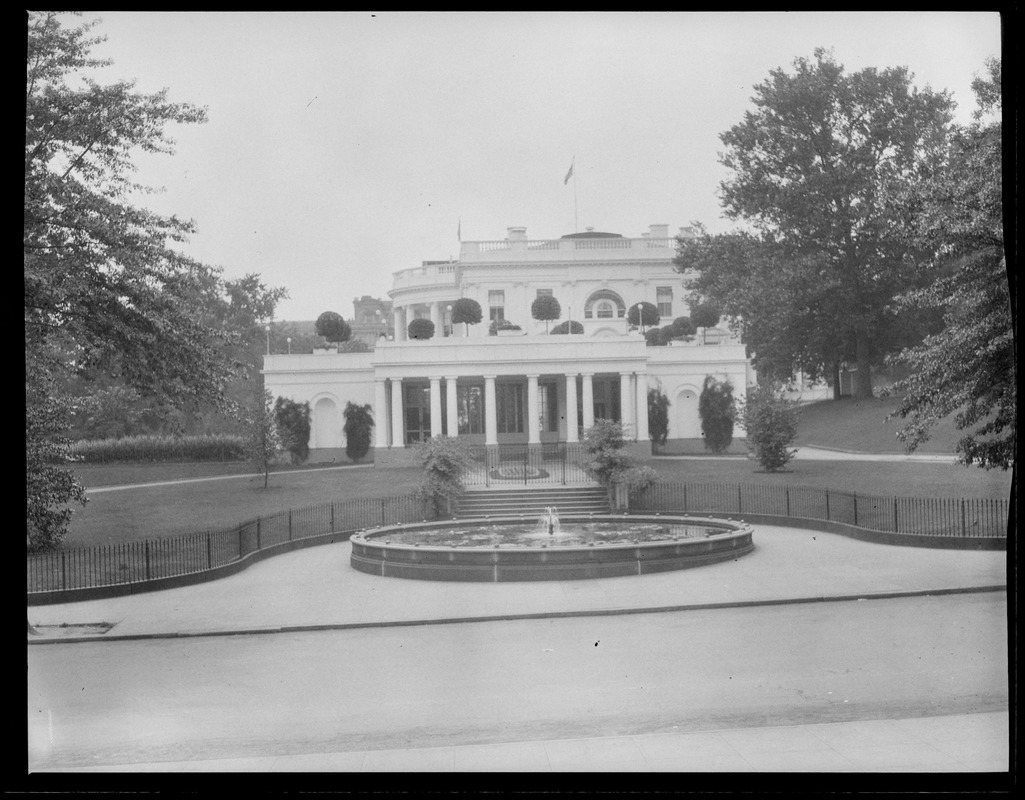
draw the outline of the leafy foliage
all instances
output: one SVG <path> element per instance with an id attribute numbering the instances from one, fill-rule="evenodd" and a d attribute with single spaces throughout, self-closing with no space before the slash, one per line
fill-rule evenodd
<path id="1" fill-rule="evenodd" d="M 174 436 L 141 435 L 110 439 L 86 440 L 75 442 L 71 447 L 71 452 L 75 459 L 87 463 L 190 462 L 205 461 L 239 461 L 245 459 L 245 438 L 239 435 L 219 434 L 218 435 Z"/>
<path id="2" fill-rule="evenodd" d="M 566 321 L 553 327 L 549 332 L 552 335 L 565 335 L 571 331 L 574 334 L 582 334 L 584 330 L 582 323 L 575 321 Z"/>
<path id="3" fill-rule="evenodd" d="M 935 256 L 930 263 L 934 277 L 930 285 L 901 297 L 901 309 L 924 308 L 943 311 L 944 330 L 926 338 L 921 345 L 903 350 L 893 361 L 913 367 L 912 374 L 893 388 L 906 392 L 895 414 L 910 420 L 898 435 L 911 451 L 928 438 L 930 428 L 943 417 L 956 412 L 955 425 L 967 432 L 956 447 L 963 463 L 1008 469 L 1013 463 L 1016 425 L 1016 381 L 1013 320 L 1003 233 L 1002 177 L 1002 133 L 1000 119 L 984 124 L 983 116 L 1000 110 L 1001 62 L 992 60 L 987 63 L 988 75 L 973 82 L 979 105 L 973 125 L 955 131 L 944 168 L 929 179 L 911 188 L 904 202 L 918 210 L 914 235 Z"/>
<path id="4" fill-rule="evenodd" d="M 276 461 L 283 449 L 276 423 L 273 405 L 273 398 L 268 389 L 255 393 L 244 419 L 246 427 L 245 442 L 246 459 L 256 469 L 264 474 L 264 489 L 268 486 L 270 468 Z"/>
<path id="5" fill-rule="evenodd" d="M 358 461 L 365 457 L 370 450 L 371 440 L 371 431 L 374 425 L 370 404 L 358 405 L 349 401 L 346 406 L 343 413 L 345 421 L 343 428 L 346 438 L 346 456 L 353 461 Z"/>
<path id="6" fill-rule="evenodd" d="M 733 395 L 733 386 L 728 380 L 720 381 L 711 375 L 705 377 L 699 401 L 699 414 L 706 448 L 716 453 L 725 452 L 732 442 L 734 424 L 736 417 L 736 406 Z"/>
<path id="7" fill-rule="evenodd" d="M 697 332 L 695 324 L 689 316 L 682 316 L 674 319 L 670 326 L 673 338 L 680 339 L 687 339 L 697 334 Z"/>
<path id="8" fill-rule="evenodd" d="M 670 404 L 668 397 L 659 388 L 648 388 L 648 414 L 649 436 L 655 449 L 664 446 L 668 437 L 669 419 L 668 411 Z"/>
<path id="9" fill-rule="evenodd" d="M 766 471 L 773 472 L 782 469 L 797 452 L 789 447 L 796 438 L 798 420 L 797 403 L 784 398 L 776 385 L 760 385 L 748 391 L 746 400 L 741 405 L 740 414 L 747 438 L 747 447 Z"/>
<path id="10" fill-rule="evenodd" d="M 694 306 L 691 311 L 689 319 L 693 326 L 697 328 L 710 327 L 717 325 L 721 318 L 721 314 L 718 308 L 714 305 L 710 303 L 701 303 Z"/>
<path id="11" fill-rule="evenodd" d="M 139 152 L 171 154 L 174 142 L 165 131 L 170 124 L 204 122 L 204 111 L 189 104 L 168 102 L 166 91 L 149 94 L 136 93 L 130 81 L 103 86 L 80 73 L 105 64 L 88 54 L 99 38 L 89 38 L 89 25 L 65 29 L 55 12 L 31 12 L 28 17 L 24 210 L 23 225 L 26 359 L 33 368 L 46 371 L 36 388 L 48 382 L 53 402 L 26 417 L 27 451 L 57 459 L 55 431 L 65 429 L 57 417 L 70 413 L 64 386 L 69 377 L 99 373 L 171 408 L 195 408 L 205 402 L 228 412 L 233 405 L 225 390 L 245 369 L 235 351 L 242 337 L 214 321 L 211 310 L 225 289 L 217 271 L 188 258 L 173 248 L 193 231 L 191 223 L 157 215 L 129 204 L 125 198 L 147 189 L 132 182 L 133 158 Z M 65 469 L 33 469 L 28 476 L 30 526 L 37 530 L 36 542 L 58 543 L 68 522 L 64 500 L 81 496 Z"/>
<path id="12" fill-rule="evenodd" d="M 657 326 L 661 320 L 656 305 L 643 300 L 641 303 L 631 305 L 627 313 L 627 319 L 629 324 L 633 326 L 643 325 L 644 326 Z"/>
<path id="13" fill-rule="evenodd" d="M 671 326 L 666 326 L 662 327 L 653 327 L 646 330 L 643 335 L 646 341 L 646 346 L 665 346 L 674 338 L 672 331 Z"/>
<path id="14" fill-rule="evenodd" d="M 498 331 L 518 331 L 522 330 L 522 327 L 507 319 L 493 320 L 489 327 L 489 335 L 496 335 Z"/>
<path id="15" fill-rule="evenodd" d="M 278 397 L 274 405 L 274 419 L 281 442 L 282 447 L 289 452 L 292 464 L 303 464 L 308 460 L 310 451 L 309 444 L 311 429 L 311 411 L 309 402 L 300 403 L 287 398 Z"/>
<path id="16" fill-rule="evenodd" d="M 415 340 L 427 340 L 432 338 L 435 333 L 435 325 L 431 320 L 421 318 L 413 319 L 408 325 L 407 330 L 409 338 Z"/>
<path id="17" fill-rule="evenodd" d="M 316 333 L 331 343 L 347 342 L 351 336 L 351 328 L 341 315 L 332 311 L 324 311 L 315 322 Z"/>
<path id="18" fill-rule="evenodd" d="M 588 459 L 586 467 L 600 484 L 610 489 L 618 484 L 626 485 L 632 495 L 638 494 L 657 480 L 657 473 L 649 467 L 638 464 L 636 459 L 624 449 L 627 443 L 622 424 L 611 420 L 599 419 L 584 433 L 583 444 Z"/>
<path id="19" fill-rule="evenodd" d="M 476 301 L 470 298 L 461 298 L 452 303 L 452 324 L 464 323 L 466 334 L 468 334 L 468 325 L 480 323 L 483 318 L 483 314 L 480 304 Z"/>
<path id="20" fill-rule="evenodd" d="M 534 299 L 531 305 L 531 314 L 533 319 L 546 322 L 546 335 L 548 332 L 548 322 L 556 320 L 561 316 L 561 306 L 558 300 L 552 295 L 540 295 Z"/>
<path id="21" fill-rule="evenodd" d="M 473 460 L 469 446 L 465 441 L 457 438 L 439 436 L 424 440 L 414 445 L 414 455 L 420 464 L 424 474 L 422 481 L 416 491 L 416 495 L 426 502 L 430 503 L 436 515 L 444 513 L 450 505 L 451 500 L 459 496 L 463 492 L 462 474 L 473 465 Z"/>
<path id="22" fill-rule="evenodd" d="M 721 135 L 725 150 L 720 160 L 733 174 L 721 187 L 726 215 L 752 224 L 759 235 L 733 234 L 682 241 L 676 266 L 701 273 L 687 288 L 717 302 L 726 313 L 743 317 L 746 343 L 782 371 L 792 371 L 796 362 L 810 374 L 835 368 L 846 357 L 858 362 L 856 395 L 871 397 L 871 367 L 917 332 L 913 320 L 898 318 L 892 307 L 896 294 L 922 284 L 921 254 L 907 236 L 914 210 L 896 202 L 904 187 L 928 176 L 936 167 L 949 126 L 951 102 L 947 94 L 915 89 L 906 68 L 870 69 L 847 75 L 825 50 L 816 49 L 814 61 L 795 59 L 793 73 L 773 69 L 766 81 L 755 86 L 754 110 L 747 112 L 743 121 Z"/>

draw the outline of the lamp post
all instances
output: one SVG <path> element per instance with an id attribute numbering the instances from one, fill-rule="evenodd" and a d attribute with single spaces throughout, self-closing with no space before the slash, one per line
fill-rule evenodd
<path id="1" fill-rule="evenodd" d="M 266 340 L 266 349 L 267 355 L 270 355 L 270 333 L 271 329 L 270 325 L 265 326 Z"/>
<path id="2" fill-rule="evenodd" d="M 287 337 L 288 350 L 288 354 L 291 355 L 291 345 L 292 339 L 291 337 Z"/>
<path id="3" fill-rule="evenodd" d="M 636 306 L 638 313 L 638 322 L 642 335 L 644 334 L 643 311 L 643 302 L 639 302 Z"/>

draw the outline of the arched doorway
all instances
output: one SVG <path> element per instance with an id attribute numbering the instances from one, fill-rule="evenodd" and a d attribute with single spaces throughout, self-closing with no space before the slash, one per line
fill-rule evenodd
<path id="1" fill-rule="evenodd" d="M 342 446 L 342 440 L 337 405 L 333 399 L 324 397 L 316 401 L 313 407 L 311 440 L 313 448 L 336 448 Z"/>
<path id="2" fill-rule="evenodd" d="M 671 438 L 688 439 L 701 438 L 701 426 L 698 408 L 699 397 L 696 389 L 684 389 L 679 391 L 674 402 L 675 410 L 673 416 L 674 426 L 670 433 Z"/>

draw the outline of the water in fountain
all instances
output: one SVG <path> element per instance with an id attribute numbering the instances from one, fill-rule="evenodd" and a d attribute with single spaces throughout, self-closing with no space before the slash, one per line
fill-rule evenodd
<path id="1" fill-rule="evenodd" d="M 546 507 L 538 522 L 538 527 L 540 532 L 550 535 L 557 535 L 560 531 L 560 525 L 556 507 Z"/>

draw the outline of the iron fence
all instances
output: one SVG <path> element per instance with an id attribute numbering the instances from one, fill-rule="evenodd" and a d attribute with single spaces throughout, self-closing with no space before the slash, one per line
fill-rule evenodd
<path id="1" fill-rule="evenodd" d="M 588 480 L 586 468 L 587 456 L 582 444 L 564 443 L 480 445 L 471 446 L 470 450 L 474 465 L 462 475 L 462 482 L 467 486 L 557 484 L 562 485 Z"/>
<path id="2" fill-rule="evenodd" d="M 1007 536 L 1009 501 L 983 498 L 909 498 L 867 495 L 811 487 L 746 485 L 717 483 L 656 483 L 631 502 L 631 509 L 638 511 L 672 511 L 689 513 L 760 514 L 840 522 L 876 531 L 941 536 L 985 538 L 1003 538 Z"/>
<path id="3" fill-rule="evenodd" d="M 289 510 L 243 522 L 234 527 L 166 538 L 144 540 L 85 548 L 69 548 L 27 555 L 27 591 L 31 593 L 135 583 L 201 572 L 233 563 L 257 551 L 287 542 L 334 532 L 347 533 L 374 526 L 433 518 L 433 512 L 421 499 L 409 496 L 344 501 Z"/>

